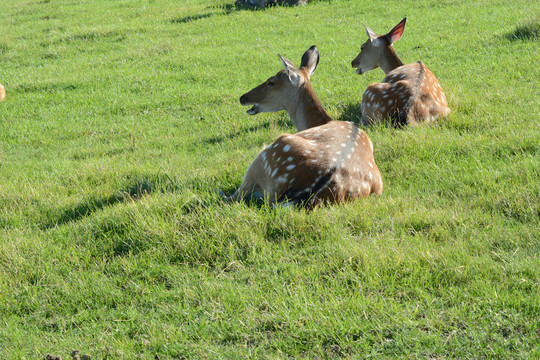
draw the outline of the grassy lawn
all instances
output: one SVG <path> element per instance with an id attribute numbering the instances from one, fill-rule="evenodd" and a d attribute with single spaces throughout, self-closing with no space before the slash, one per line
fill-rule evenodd
<path id="1" fill-rule="evenodd" d="M 278 7 L 257 11 L 234 8 L 234 0 L 130 1 L 0 0 L 0 80 L 8 95 L 0 105 L 0 359 L 44 359 L 48 353 L 68 360 L 73 349 L 94 359 L 114 359 L 457 358 L 494 358 L 531 359 L 540 357 L 540 70 L 539 62 L 540 2 L 527 0 L 424 0 L 412 1 L 319 0 L 302 7 Z M 401 129 L 365 127 L 374 144 L 375 157 L 384 180 L 384 194 L 339 206 L 328 206 L 311 211 L 221 202 L 215 188 L 232 194 L 258 152 L 282 133 L 295 131 L 286 113 L 246 115 L 238 97 L 282 69 L 277 52 L 299 64 L 302 53 L 315 43 L 322 57 L 311 82 L 320 100 L 335 119 L 359 122 L 361 95 L 367 85 L 385 77 L 379 69 L 358 77 L 350 65 L 366 38 L 362 21 L 379 33 L 386 33 L 405 16 L 409 17 L 404 35 L 394 46 L 404 63 L 422 60 L 436 75 L 447 96 L 452 114 L 434 125 Z"/>

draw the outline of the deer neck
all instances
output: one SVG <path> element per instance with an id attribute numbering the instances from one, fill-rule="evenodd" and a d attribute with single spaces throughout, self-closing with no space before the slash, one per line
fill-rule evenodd
<path id="1" fill-rule="evenodd" d="M 306 129 L 326 124 L 332 119 L 323 108 L 322 105 L 316 96 L 310 84 L 309 83 L 304 85 L 296 100 L 292 102 L 291 106 L 287 110 L 292 122 L 294 123 L 298 131 L 302 131 Z"/>
<path id="2" fill-rule="evenodd" d="M 381 61 L 380 67 L 384 72 L 386 74 L 398 67 L 403 65 L 403 64 L 397 55 L 392 45 L 389 45 L 387 49 L 389 49 L 388 50 L 383 57 Z"/>

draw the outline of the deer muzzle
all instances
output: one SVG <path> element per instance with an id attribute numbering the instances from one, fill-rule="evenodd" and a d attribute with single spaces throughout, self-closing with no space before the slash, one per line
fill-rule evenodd
<path id="1" fill-rule="evenodd" d="M 245 112 L 250 115 L 254 115 L 259 113 L 259 104 L 254 102 L 250 102 L 247 97 L 246 94 L 245 94 L 240 97 L 240 103 L 242 106 L 246 106 L 253 105 L 250 109 Z"/>

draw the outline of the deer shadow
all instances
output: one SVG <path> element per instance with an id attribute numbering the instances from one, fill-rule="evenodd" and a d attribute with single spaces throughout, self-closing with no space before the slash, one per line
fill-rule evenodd
<path id="1" fill-rule="evenodd" d="M 512 32 L 507 33 L 504 37 L 509 40 L 514 41 L 519 41 L 517 40 L 526 41 L 532 41 L 537 40 L 540 36 L 540 22 L 536 21 L 533 21 L 528 24 L 516 27 Z"/>
<path id="2" fill-rule="evenodd" d="M 362 118 L 361 105 L 360 103 L 353 104 L 352 102 L 341 107 L 341 115 L 337 119 L 341 121 L 349 121 L 354 123 L 358 125 L 364 125 L 364 122 Z"/>
<path id="3" fill-rule="evenodd" d="M 241 5 L 236 3 L 234 4 L 229 4 L 209 6 L 205 9 L 209 11 L 202 14 L 192 15 L 176 18 L 171 19 L 170 22 L 174 24 L 180 24 L 187 23 L 208 18 L 212 17 L 216 15 L 228 15 L 236 11 L 259 11 L 264 9 L 257 8 Z"/>
<path id="4" fill-rule="evenodd" d="M 372 128 L 382 126 L 392 128 L 401 129 L 407 127 L 407 119 L 403 116 L 399 116 L 396 118 L 388 118 L 384 120 L 374 121 L 362 117 L 361 107 L 360 103 L 352 104 L 354 103 L 350 103 L 342 107 L 342 113 L 337 119 L 343 121 L 349 121 L 354 123 L 361 128 L 364 129 Z"/>
<path id="5" fill-rule="evenodd" d="M 115 204 L 136 201 L 147 195 L 156 192 L 168 193 L 178 191 L 181 187 L 174 183 L 172 179 L 165 174 L 158 175 L 151 177 L 146 177 L 138 178 L 128 184 L 111 195 L 107 196 L 92 196 L 76 204 L 57 209 L 49 221 L 43 224 L 41 228 L 45 230 L 57 227 L 67 223 L 78 221 L 108 207 L 114 206 Z"/>

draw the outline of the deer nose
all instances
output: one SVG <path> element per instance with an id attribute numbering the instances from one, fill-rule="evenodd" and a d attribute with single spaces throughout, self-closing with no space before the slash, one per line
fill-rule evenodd
<path id="1" fill-rule="evenodd" d="M 246 101 L 246 97 L 245 94 L 241 96 L 240 99 L 240 104 L 243 105 L 245 104 L 247 100 Z"/>

